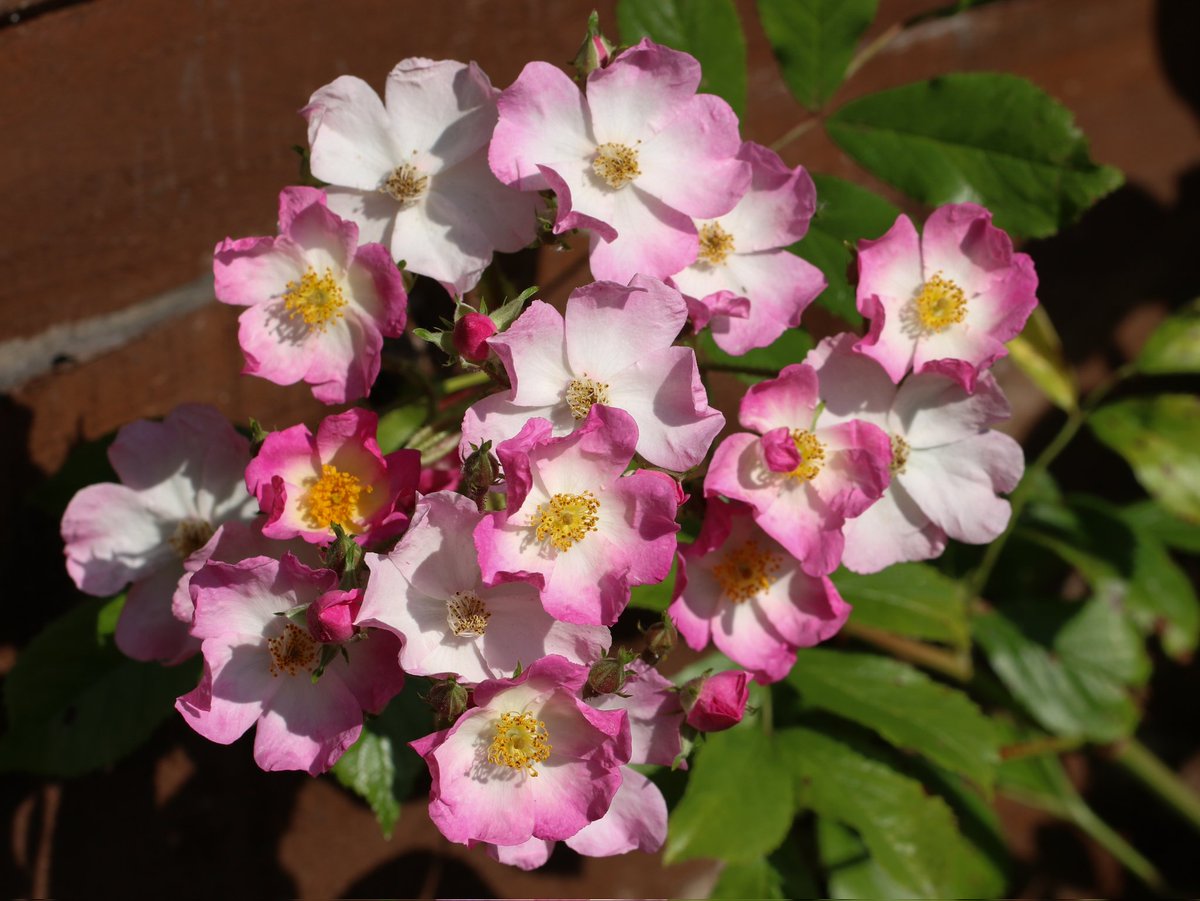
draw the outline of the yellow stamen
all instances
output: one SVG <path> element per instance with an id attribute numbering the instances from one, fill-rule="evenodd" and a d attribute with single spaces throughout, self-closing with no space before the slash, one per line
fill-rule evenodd
<path id="1" fill-rule="evenodd" d="M 892 461 L 890 465 L 890 470 L 892 475 L 904 472 L 906 467 L 910 451 L 910 446 L 904 438 L 898 435 L 892 434 L 891 441 Z"/>
<path id="2" fill-rule="evenodd" d="M 734 252 L 734 240 L 732 235 L 727 232 L 716 222 L 712 222 L 699 227 L 699 247 L 698 260 L 713 266 L 722 264 L 730 254 Z"/>
<path id="3" fill-rule="evenodd" d="M 324 332 L 330 320 L 342 318 L 344 309 L 347 305 L 342 289 L 328 267 L 320 277 L 310 265 L 299 281 L 288 281 L 283 297 L 285 308 L 293 319 L 301 318 L 308 327 Z"/>
<path id="4" fill-rule="evenodd" d="M 756 540 L 750 539 L 740 546 L 727 552 L 721 562 L 713 567 L 713 573 L 725 595 L 733 604 L 740 604 L 757 596 L 768 589 L 772 583 L 774 574 L 781 564 L 780 556 L 762 549 Z"/>
<path id="5" fill-rule="evenodd" d="M 566 552 L 577 542 L 583 540 L 589 532 L 597 530 L 599 502 L 589 490 L 579 494 L 558 493 L 552 496 L 549 502 L 539 505 L 533 519 L 537 540 L 543 542 L 549 540 L 555 549 Z"/>
<path id="6" fill-rule="evenodd" d="M 181 558 L 187 558 L 190 554 L 204 546 L 211 538 L 215 531 L 212 525 L 206 521 L 197 519 L 187 519 L 180 521 L 172 537 L 167 542 L 174 548 Z"/>
<path id="7" fill-rule="evenodd" d="M 641 174 L 636 150 L 624 144 L 610 142 L 599 145 L 592 163 L 593 171 L 612 188 L 622 188 Z"/>
<path id="8" fill-rule="evenodd" d="M 569 382 L 565 394 L 566 400 L 573 416 L 577 421 L 585 418 L 593 405 L 597 403 L 604 404 L 609 404 L 609 384 L 599 382 L 586 376 L 580 379 L 573 379 Z"/>
<path id="9" fill-rule="evenodd" d="M 788 473 L 788 477 L 809 481 L 816 477 L 823 467 L 826 455 L 824 445 L 817 439 L 813 433 L 806 430 L 796 429 L 792 431 L 792 438 L 801 457 L 801 462 L 795 469 Z"/>
<path id="10" fill-rule="evenodd" d="M 268 649 L 271 656 L 270 671 L 274 678 L 282 674 L 293 676 L 302 671 L 311 672 L 319 657 L 318 644 L 303 629 L 289 622 L 280 635 L 268 641 Z"/>
<path id="11" fill-rule="evenodd" d="M 963 291 L 953 280 L 944 279 L 939 272 L 925 282 L 914 302 L 916 328 L 925 333 L 939 333 L 954 324 L 962 322 L 965 317 L 967 300 Z"/>
<path id="12" fill-rule="evenodd" d="M 310 478 L 304 481 L 308 489 L 299 504 L 306 522 L 314 529 L 328 529 L 335 523 L 339 524 L 348 532 L 353 532 L 359 517 L 360 495 L 373 492 L 373 485 L 363 485 L 359 478 L 349 473 L 344 472 L 329 464 L 323 464 L 320 478 Z"/>
<path id="13" fill-rule="evenodd" d="M 540 775 L 534 765 L 548 759 L 552 749 L 544 722 L 536 720 L 528 713 L 506 712 L 495 723 L 496 732 L 490 747 L 488 759 L 491 763 L 524 770 L 532 777 Z"/>
<path id="14" fill-rule="evenodd" d="M 488 621 L 491 615 L 486 606 L 476 593 L 468 591 L 461 591 L 455 593 L 447 602 L 447 618 L 452 633 L 457 637 L 475 638 L 484 635 Z"/>
<path id="15" fill-rule="evenodd" d="M 422 196 L 428 189 L 429 177 L 425 175 L 416 167 L 408 162 L 396 167 L 388 177 L 380 190 L 403 204 L 411 203 Z"/>

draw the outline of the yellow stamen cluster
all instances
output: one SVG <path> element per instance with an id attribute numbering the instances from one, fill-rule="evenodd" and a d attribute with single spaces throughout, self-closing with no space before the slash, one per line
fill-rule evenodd
<path id="1" fill-rule="evenodd" d="M 554 548 L 560 551 L 567 551 L 577 542 L 583 540 L 589 532 L 596 531 L 598 522 L 597 512 L 601 504 L 589 490 L 579 494 L 558 493 L 552 496 L 549 502 L 539 505 L 533 519 L 537 540 L 541 542 L 550 541 Z"/>
<path id="2" fill-rule="evenodd" d="M 425 175 L 416 167 L 409 163 L 404 163 L 393 170 L 384 183 L 380 190 L 403 204 L 411 203 L 422 196 L 428 189 L 429 177 Z"/>
<path id="3" fill-rule="evenodd" d="M 734 604 L 740 604 L 755 597 L 769 588 L 781 563 L 780 556 L 761 548 L 757 540 L 751 539 L 740 546 L 727 552 L 721 562 L 713 567 L 713 573 L 727 598 Z"/>
<path id="4" fill-rule="evenodd" d="M 904 472 L 906 467 L 910 451 L 910 445 L 903 437 L 893 434 L 891 437 L 891 442 L 892 460 L 890 466 L 890 470 L 893 475 Z"/>
<path id="5" fill-rule="evenodd" d="M 327 267 L 322 275 L 318 275 L 314 268 L 309 267 L 299 281 L 288 281 L 283 297 L 285 308 L 293 319 L 300 319 L 309 327 L 323 332 L 331 320 L 340 319 L 347 304 L 341 286 Z"/>
<path id="6" fill-rule="evenodd" d="M 186 519 L 179 522 L 173 535 L 168 542 L 182 558 L 186 559 L 192 553 L 205 545 L 211 538 L 215 531 L 212 525 L 206 521 L 198 519 Z"/>
<path id="7" fill-rule="evenodd" d="M 925 333 L 940 333 L 952 325 L 964 321 L 967 303 L 964 291 L 952 280 L 944 279 L 939 272 L 925 282 L 914 302 L 916 328 Z"/>
<path id="8" fill-rule="evenodd" d="M 320 478 L 310 478 L 306 480 L 307 491 L 298 504 L 307 523 L 314 529 L 328 529 L 335 523 L 339 524 L 348 532 L 354 531 L 359 515 L 359 505 L 361 494 L 373 492 L 373 485 L 363 485 L 359 478 L 349 473 L 341 471 L 331 464 L 323 464 Z"/>
<path id="9" fill-rule="evenodd" d="M 604 404 L 609 404 L 609 385 L 592 379 L 585 375 L 583 378 L 571 380 L 568 384 L 565 394 L 566 401 L 574 418 L 580 420 L 585 418 L 593 405 L 597 403 Z"/>
<path id="10" fill-rule="evenodd" d="M 534 765 L 548 759 L 552 749 L 544 722 L 536 720 L 528 713 L 506 712 L 495 723 L 496 732 L 488 753 L 488 762 L 516 769 L 524 769 L 532 778 L 540 775 Z"/>
<path id="11" fill-rule="evenodd" d="M 317 642 L 309 636 L 307 632 L 294 624 L 288 623 L 280 635 L 268 641 L 268 649 L 271 656 L 270 672 L 274 678 L 284 673 L 293 676 L 300 672 L 311 672 L 319 658 L 319 647 Z"/>
<path id="12" fill-rule="evenodd" d="M 593 171 L 611 187 L 617 189 L 622 188 L 641 174 L 636 150 L 624 144 L 608 142 L 598 146 L 592 165 Z"/>
<path id="13" fill-rule="evenodd" d="M 455 593 L 447 602 L 447 618 L 452 633 L 457 637 L 475 638 L 485 634 L 487 623 L 491 615 L 486 606 L 476 593 L 468 591 L 461 591 Z"/>
<path id="14" fill-rule="evenodd" d="M 699 227 L 699 245 L 698 260 L 713 266 L 722 264 L 730 254 L 734 252 L 734 240 L 732 235 L 727 232 L 717 223 L 712 222 Z"/>
<path id="15" fill-rule="evenodd" d="M 792 431 L 792 438 L 801 457 L 800 465 L 786 475 L 792 478 L 809 481 L 816 477 L 823 467 L 826 455 L 824 446 L 811 431 L 796 429 Z"/>

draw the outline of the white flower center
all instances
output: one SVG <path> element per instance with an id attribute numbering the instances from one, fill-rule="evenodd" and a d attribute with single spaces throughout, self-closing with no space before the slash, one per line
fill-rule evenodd
<path id="1" fill-rule="evenodd" d="M 637 150 L 621 143 L 608 142 L 598 146 L 592 163 L 593 171 L 612 188 L 619 189 L 631 182 L 641 174 Z"/>
<path id="2" fill-rule="evenodd" d="M 484 635 L 491 614 L 482 600 L 475 592 L 461 591 L 455 593 L 447 602 L 447 620 L 452 633 L 457 637 L 474 638 Z"/>
<path id="3" fill-rule="evenodd" d="M 422 173 L 420 169 L 410 163 L 404 163 L 394 169 L 387 178 L 379 190 L 389 195 L 394 199 L 405 205 L 414 202 L 425 194 L 428 190 L 429 176 Z"/>

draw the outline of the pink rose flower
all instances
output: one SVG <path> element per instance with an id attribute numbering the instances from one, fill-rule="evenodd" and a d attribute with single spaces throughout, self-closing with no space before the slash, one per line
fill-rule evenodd
<path id="1" fill-rule="evenodd" d="M 686 720 L 689 725 L 701 732 L 717 732 L 730 728 L 742 721 L 749 694 L 749 674 L 743 671 L 728 670 L 708 676 L 702 676 L 684 686 L 682 693 L 683 703 L 687 711 Z"/>
<path id="2" fill-rule="evenodd" d="M 711 640 L 726 656 L 753 672 L 760 682 L 775 682 L 785 677 L 795 662 L 797 650 L 823 642 L 841 630 L 851 611 L 827 576 L 809 576 L 785 548 L 755 525 L 747 508 L 713 499 L 708 504 L 705 520 L 696 542 L 681 549 L 674 599 L 668 611 L 680 634 L 694 650 L 703 650 Z"/>
<path id="3" fill-rule="evenodd" d="M 281 561 L 259 556 L 236 564 L 211 562 L 191 578 L 195 613 L 192 634 L 201 640 L 205 664 L 203 678 L 195 690 L 179 698 L 175 706 L 190 726 L 206 738 L 221 744 L 231 744 L 255 724 L 254 760 L 264 770 L 305 770 L 314 776 L 329 769 L 360 735 L 364 711 L 377 714 L 403 686 L 403 676 L 397 661 L 399 643 L 391 634 L 375 632 L 347 647 L 348 661 L 339 652 L 330 656 L 321 677 L 314 682 L 311 675 L 322 661 L 322 645 L 304 628 L 282 614 L 296 607 L 310 604 L 335 587 L 338 577 L 330 570 L 310 570 L 289 554 Z"/>
<path id="4" fill-rule="evenodd" d="M 298 536 L 309 542 L 323 544 L 333 540 L 332 524 L 339 524 L 362 544 L 398 534 L 407 522 L 407 515 L 396 507 L 410 502 L 420 474 L 420 454 L 407 448 L 382 456 L 376 440 L 377 416 L 363 409 L 352 409 L 323 419 L 315 436 L 302 424 L 269 434 L 245 473 L 246 486 L 258 499 L 261 509 L 269 515 L 262 532 L 268 537 L 284 539 Z"/>
<path id="5" fill-rule="evenodd" d="M 881 499 L 845 527 L 844 563 L 851 571 L 873 573 L 897 562 L 931 559 L 942 554 L 948 536 L 970 544 L 990 544 L 1007 526 L 1011 512 L 1009 502 L 996 495 L 1014 490 L 1025 468 L 1022 447 L 1010 437 L 989 427 L 1009 417 L 1009 406 L 999 386 L 989 373 L 979 375 L 972 395 L 950 376 L 933 371 L 909 375 L 898 387 L 874 360 L 853 352 L 854 335 L 844 334 L 824 340 L 805 360 L 816 369 L 825 406 L 823 418 L 835 423 L 855 418 L 873 423 L 888 433 L 892 447 L 891 482 Z"/>
<path id="6" fill-rule="evenodd" d="M 977 377 L 1007 352 L 1003 344 L 1020 333 L 1036 302 L 1037 277 L 1030 256 L 1013 252 L 1010 236 L 991 225 L 991 213 L 978 205 L 967 203 L 940 207 L 930 215 L 920 238 L 908 216 L 901 215 L 891 229 L 878 240 L 859 242 L 857 302 L 859 311 L 870 320 L 870 329 L 855 349 L 879 362 L 896 384 L 911 367 L 914 372 L 941 372 L 973 393 Z"/>
<path id="7" fill-rule="evenodd" d="M 365 240 L 386 244 L 394 260 L 405 261 L 408 270 L 440 281 L 451 294 L 461 294 L 475 286 L 495 251 L 516 252 L 535 239 L 538 197 L 504 187 L 488 169 L 487 150 L 497 118 L 497 91 L 477 64 L 412 58 L 401 61 L 388 75 L 384 103 L 365 81 L 345 74 L 315 92 L 302 112 L 308 124 L 312 174 L 331 185 L 327 190 L 330 209 L 357 223 Z"/>
<path id="8" fill-rule="evenodd" d="M 422 676 L 454 674 L 468 684 L 498 677 L 524 663 L 552 654 L 583 665 L 606 652 L 612 639 L 603 626 L 573 625 L 556 620 L 543 609 L 534 586 L 521 582 L 484 586 L 472 536 L 483 515 L 468 497 L 444 491 L 421 498 L 409 529 L 396 547 L 385 556 L 368 554 L 365 561 L 371 573 L 358 621 L 360 625 L 372 625 L 392 631 L 403 640 L 400 662 L 406 673 Z"/>
<path id="9" fill-rule="evenodd" d="M 496 451 L 506 473 L 507 509 L 486 515 L 475 530 L 475 542 L 485 585 L 524 580 L 538 586 L 544 608 L 556 618 L 573 623 L 611 625 L 628 603 L 631 586 L 659 582 L 667 576 L 675 548 L 677 497 L 675 481 L 663 473 L 646 469 L 623 475 L 632 458 L 637 441 L 637 428 L 628 413 L 596 404 L 574 434 L 554 439 L 551 424 L 545 419 L 531 419 L 517 436 L 500 444 Z"/>
<path id="10" fill-rule="evenodd" d="M 340 404 L 367 396 L 378 375 L 383 336 L 395 337 L 404 333 L 407 299 L 402 278 L 383 245 L 358 243 L 358 227 L 327 209 L 325 192 L 307 187 L 290 187 L 280 192 L 279 237 L 229 238 L 217 245 L 214 254 L 215 294 L 220 301 L 249 308 L 239 316 L 239 340 L 246 358 L 245 372 L 284 386 L 302 381 L 312 386 L 314 396 L 325 404 Z"/>
<path id="11" fill-rule="evenodd" d="M 496 443 L 517 434 L 531 416 L 549 419 L 555 436 L 572 432 L 596 402 L 624 410 L 637 424 L 637 452 L 653 465 L 680 472 L 700 464 L 725 421 L 721 413 L 710 407 L 692 349 L 673 345 L 687 319 L 687 307 L 677 291 L 656 280 L 638 276 L 628 287 L 602 281 L 575 290 L 568 300 L 565 317 L 549 305 L 536 300 L 506 332 L 488 341 L 506 367 L 512 389 L 483 399 L 468 410 L 463 423 L 462 455 L 487 438 Z"/>
<path id="12" fill-rule="evenodd" d="M 594 277 L 626 283 L 637 273 L 664 279 L 694 262 L 700 244 L 693 218 L 708 219 L 728 213 L 748 187 L 749 167 L 735 157 L 740 145 L 737 118 L 726 102 L 715 96 L 695 93 L 702 74 L 695 58 L 645 40 L 588 75 L 585 96 L 561 69 L 544 62 L 528 63 L 515 83 L 499 96 L 499 118 L 489 153 L 490 166 L 501 181 L 525 191 L 554 191 L 557 201 L 556 235 L 579 227 L 591 230 L 590 263 Z"/>
<path id="13" fill-rule="evenodd" d="M 754 429 L 760 434 L 738 433 L 730 436 L 717 448 L 705 480 L 704 491 L 709 498 L 718 494 L 751 505 L 755 522 L 799 561 L 802 569 L 811 576 L 827 575 L 837 567 L 843 550 L 843 523 L 858 515 L 881 495 L 889 480 L 891 453 L 887 435 L 874 425 L 857 420 L 826 425 L 820 416 L 816 373 L 808 365 L 796 364 L 785 367 L 778 377 L 752 386 L 741 401 L 739 420 L 743 427 Z"/>
<path id="14" fill-rule="evenodd" d="M 790 170 L 774 151 L 747 141 L 738 156 L 751 165 L 752 179 L 750 189 L 730 212 L 707 222 L 697 222 L 700 249 L 697 260 L 670 279 L 689 300 L 696 330 L 708 325 L 718 347 L 733 355 L 742 355 L 751 349 L 770 345 L 786 331 L 799 325 L 802 313 L 825 287 L 825 277 L 816 267 L 786 249 L 805 236 L 816 206 L 816 192 L 811 178 L 802 165 Z"/>
<path id="15" fill-rule="evenodd" d="M 629 725 L 624 711 L 596 711 L 577 697 L 587 678 L 588 668 L 552 655 L 538 660 L 516 678 L 484 681 L 474 689 L 475 707 L 466 711 L 450 728 L 410 743 L 427 762 L 433 780 L 429 809 L 432 820 L 450 841 L 519 845 L 532 838 L 553 841 L 569 838 L 607 812 L 622 782 L 621 767 L 630 759 Z"/>
<path id="16" fill-rule="evenodd" d="M 116 629 L 115 640 L 122 652 L 135 659 L 176 663 L 194 654 L 199 646 L 187 633 L 190 616 L 175 618 L 171 597 L 181 587 L 184 592 L 191 573 L 184 568 L 189 556 L 205 547 L 221 524 L 249 520 L 255 513 L 254 499 L 246 491 L 241 475 L 249 459 L 249 444 L 216 409 L 207 406 L 187 405 L 176 408 L 161 423 L 139 420 L 121 428 L 107 455 L 122 484 L 94 484 L 79 491 L 67 506 L 61 525 L 67 571 L 81 592 L 101 597 L 113 595 L 131 583 Z"/>

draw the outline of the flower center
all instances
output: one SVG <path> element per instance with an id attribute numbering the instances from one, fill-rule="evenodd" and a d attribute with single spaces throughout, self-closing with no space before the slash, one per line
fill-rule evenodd
<path id="1" fill-rule="evenodd" d="M 636 150 L 624 144 L 608 142 L 598 146 L 592 165 L 593 171 L 611 187 L 615 189 L 622 188 L 641 174 Z"/>
<path id="2" fill-rule="evenodd" d="M 455 593 L 447 602 L 447 617 L 449 626 L 453 634 L 457 637 L 475 638 L 484 635 L 491 613 L 476 593 L 468 591 L 461 591 Z"/>
<path id="3" fill-rule="evenodd" d="M 179 522 L 173 536 L 167 541 L 181 557 L 185 559 L 208 542 L 214 533 L 214 527 L 206 521 L 198 519 L 186 519 Z"/>
<path id="4" fill-rule="evenodd" d="M 892 434 L 891 441 L 892 461 L 890 465 L 890 470 L 892 475 L 904 472 L 906 467 L 910 451 L 910 446 L 906 439 L 898 435 Z"/>
<path id="5" fill-rule="evenodd" d="M 740 604 L 755 597 L 769 588 L 781 563 L 779 555 L 763 550 L 755 539 L 750 539 L 739 547 L 727 552 L 721 562 L 713 567 L 713 573 L 725 595 L 733 604 Z"/>
<path id="6" fill-rule="evenodd" d="M 598 403 L 609 404 L 608 384 L 596 381 L 586 376 L 582 378 L 570 380 L 565 393 L 566 401 L 574 418 L 580 420 L 585 418 L 593 405 Z"/>
<path id="7" fill-rule="evenodd" d="M 343 310 L 347 304 L 342 289 L 328 267 L 321 276 L 310 266 L 299 281 L 288 281 L 283 297 L 285 308 L 293 319 L 301 318 L 306 325 L 324 333 L 328 321 L 343 318 Z"/>
<path id="8" fill-rule="evenodd" d="M 270 672 L 274 678 L 284 673 L 293 677 L 300 671 L 311 672 L 319 657 L 318 643 L 305 631 L 296 625 L 289 622 L 280 635 L 268 641 L 268 649 L 271 656 Z"/>
<path id="9" fill-rule="evenodd" d="M 516 769 L 523 769 L 532 777 L 540 775 L 534 765 L 548 759 L 552 749 L 544 722 L 536 720 L 528 713 L 506 712 L 495 723 L 496 733 L 488 753 L 488 762 Z"/>
<path id="10" fill-rule="evenodd" d="M 418 168 L 410 163 L 405 163 L 396 167 L 386 179 L 380 191 L 387 194 L 402 204 L 410 204 L 425 194 L 428 188 L 429 177 L 421 172 Z"/>
<path id="11" fill-rule="evenodd" d="M 730 254 L 734 252 L 734 240 L 732 235 L 727 232 L 717 223 L 712 222 L 699 227 L 699 247 L 698 260 L 713 266 L 722 264 Z"/>
<path id="12" fill-rule="evenodd" d="M 359 514 L 359 500 L 362 492 L 371 493 L 374 486 L 363 485 L 359 478 L 349 473 L 344 472 L 329 464 L 323 464 L 321 477 L 304 480 L 308 488 L 299 505 L 307 523 L 315 529 L 328 529 L 335 523 L 340 524 L 348 532 L 354 531 L 354 523 Z"/>
<path id="13" fill-rule="evenodd" d="M 943 279 L 939 272 L 925 282 L 915 301 L 915 324 L 920 331 L 927 333 L 940 333 L 952 325 L 963 321 L 966 313 L 966 298 L 962 289 L 953 280 Z"/>
<path id="14" fill-rule="evenodd" d="M 826 454 L 824 446 L 815 436 L 812 432 L 800 429 L 793 429 L 792 438 L 801 457 L 801 462 L 795 469 L 788 473 L 788 477 L 810 482 L 821 470 L 824 464 Z"/>
<path id="15" fill-rule="evenodd" d="M 547 540 L 559 551 L 567 551 L 590 532 L 596 531 L 598 519 L 596 515 L 600 505 L 598 501 L 590 491 L 585 491 L 581 494 L 569 494 L 561 493 L 553 495 L 549 502 L 539 505 L 535 514 L 533 524 L 536 529 L 537 540 L 543 542 Z"/>

